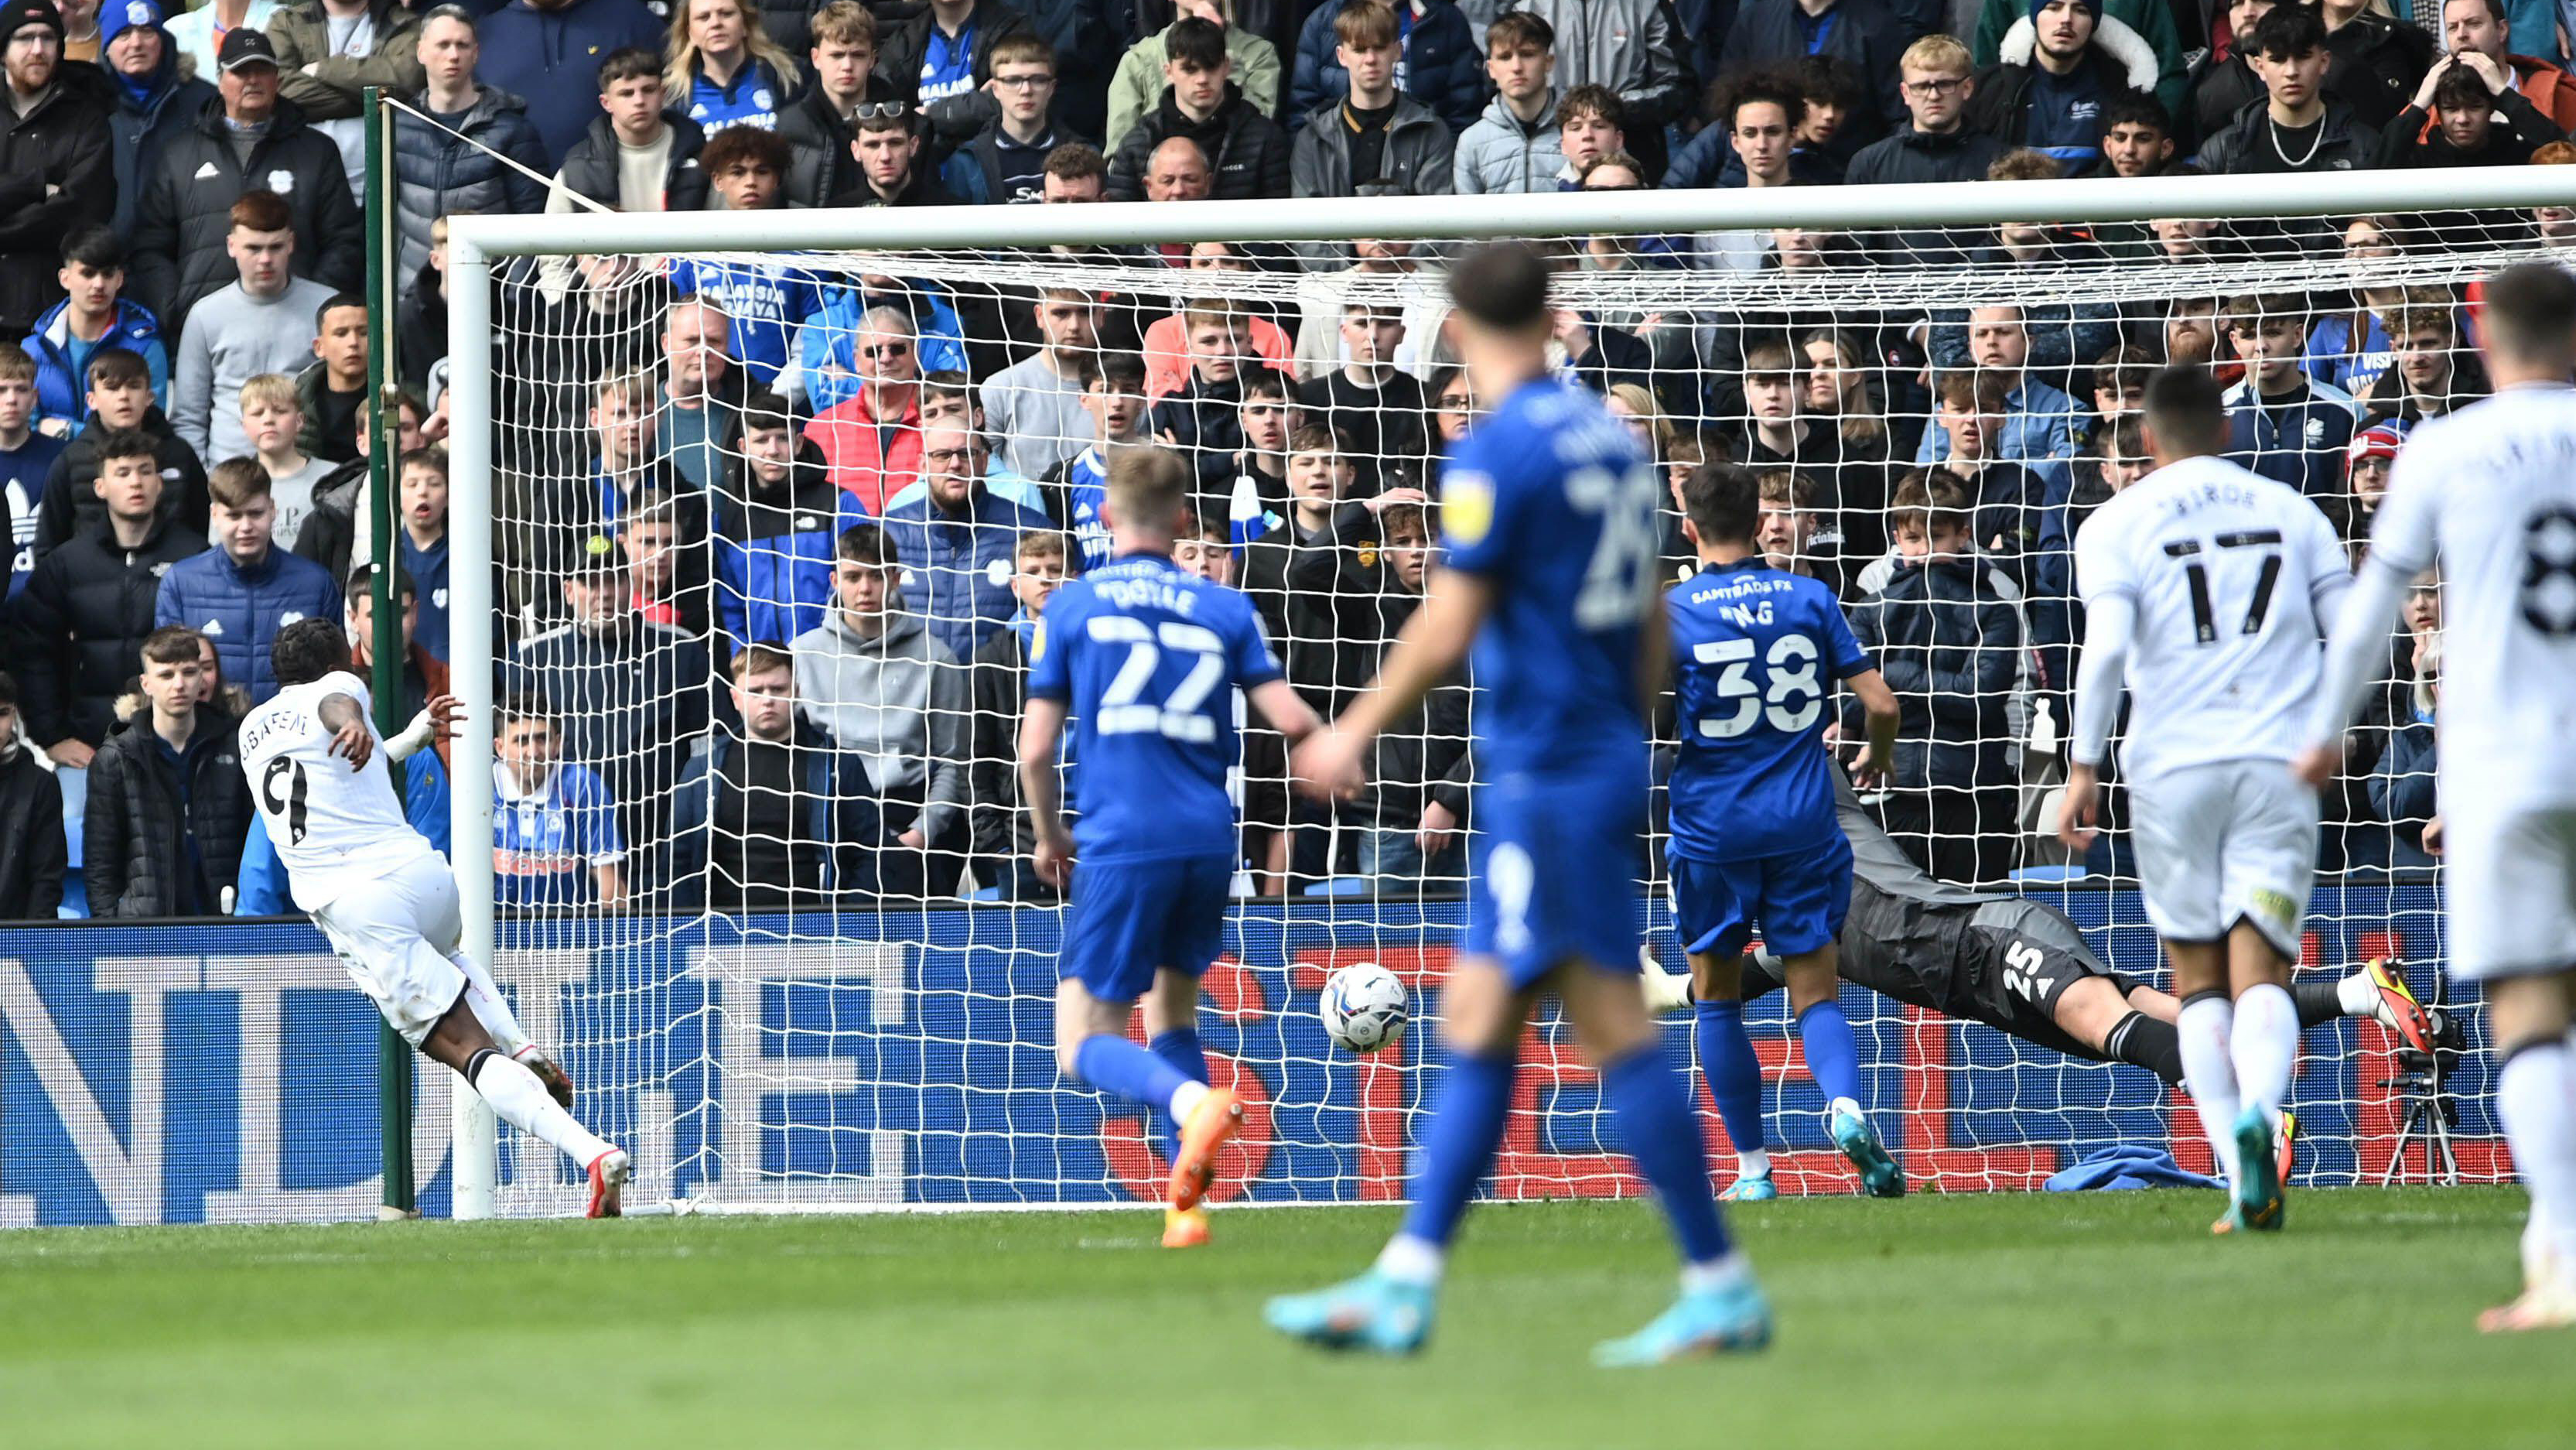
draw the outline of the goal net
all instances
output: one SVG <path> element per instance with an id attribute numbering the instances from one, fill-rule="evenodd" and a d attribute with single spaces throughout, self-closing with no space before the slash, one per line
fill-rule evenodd
<path id="1" fill-rule="evenodd" d="M 2576 170 L 2533 168 L 2431 184 L 2402 175 L 1873 189 L 1219 205 L 457 220 L 450 264 L 453 349 L 442 374 L 457 471 L 454 663 L 475 688 L 455 786 L 459 867 L 479 938 L 533 1034 L 561 1045 L 592 1125 L 637 1150 L 636 1202 L 743 1208 L 1116 1203 L 1160 1197 L 1160 1126 L 1058 1077 L 1051 1015 L 1064 908 L 1033 872 L 1014 765 L 1030 635 L 1054 581 L 1108 557 L 1098 493 L 1105 451 L 1150 443 L 1184 452 L 1200 481 L 1181 562 L 1252 593 L 1291 681 L 1328 715 L 1365 684 L 1436 562 L 1443 449 L 1482 409 L 1443 340 L 1442 266 L 1472 237 L 1527 235 L 1561 263 L 1555 363 L 1611 400 L 1674 481 L 1705 459 L 1742 461 L 1765 480 L 1764 549 L 1833 585 L 1906 707 L 1896 776 L 1863 783 L 1856 820 L 1891 845 L 1861 884 L 1902 902 L 1920 874 L 2043 902 L 2114 972 L 2161 984 L 2114 790 L 2103 844 L 2075 858 L 2052 840 L 2079 626 L 2068 542 L 2093 508 L 2145 468 L 2136 391 L 2163 361 L 2207 364 L 2227 381 L 2241 460 L 2307 491 L 2360 548 L 2391 456 L 2414 421 L 2478 396 L 2475 281 L 2498 265 L 2567 244 Z M 1289 790 L 1280 742 L 1247 721 L 1235 777 L 1239 897 L 1199 1020 L 1213 1073 L 1252 1105 L 1219 1201 L 1334 1202 L 1398 1198 L 1419 1109 L 1438 1088 L 1440 988 L 1477 849 L 1474 679 L 1458 678 L 1377 747 L 1367 794 L 1329 810 Z M 2339 1184 L 2427 1170 L 2416 1107 L 2452 1105 L 2460 1173 L 2501 1175 L 2477 1054 L 2441 1058 L 2448 1098 L 2330 984 L 2383 956 L 2429 1001 L 2444 1000 L 2436 879 L 2424 851 L 2442 638 L 2430 587 L 2389 642 L 2389 668 L 2334 788 L 2300 980 L 2316 1010 L 2295 1092 L 2301 1181 Z M 1916 980 L 1928 1007 L 1846 985 L 1876 1120 L 1910 1175 L 1938 1189 L 2025 1189 L 2115 1143 L 2209 1164 L 2187 1102 L 2149 1070 L 2097 1060 L 2005 975 L 2031 941 L 1883 909 L 1923 928 L 1870 954 Z M 1534 1026 L 1493 1194 L 1512 1197 L 1632 1193 L 1587 1067 L 1552 1017 Z M 1849 1192 L 1776 990 L 1750 1007 L 1783 1191 Z M 1412 1032 L 1366 1059 L 1333 1047 L 1316 1012 L 1325 974 L 1357 961 L 1393 968 L 1415 992 Z M 502 1135 L 495 1211 L 565 1212 L 580 1190 L 554 1154 Z M 1655 829 L 1634 851 L 1635 915 L 1662 970 L 1683 969 L 1662 894 L 1660 781 Z M 1668 512 L 1666 579 L 1697 564 Z"/>

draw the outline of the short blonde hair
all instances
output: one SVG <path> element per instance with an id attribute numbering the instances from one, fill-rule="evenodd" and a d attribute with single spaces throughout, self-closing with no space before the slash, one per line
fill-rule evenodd
<path id="1" fill-rule="evenodd" d="M 1908 68 L 1930 73 L 1966 76 L 1972 73 L 1971 53 L 1955 38 L 1941 32 L 1917 38 L 1900 56 L 1900 68 Z"/>
<path id="2" fill-rule="evenodd" d="M 1118 448 L 1110 452 L 1107 496 L 1114 517 L 1125 527 L 1167 531 L 1176 530 L 1193 470 L 1180 454 L 1168 448 L 1141 445 Z"/>
<path id="3" fill-rule="evenodd" d="M 245 411 L 254 405 L 301 411 L 293 378 L 283 373 L 264 373 L 244 381 L 239 391 L 238 404 Z"/>

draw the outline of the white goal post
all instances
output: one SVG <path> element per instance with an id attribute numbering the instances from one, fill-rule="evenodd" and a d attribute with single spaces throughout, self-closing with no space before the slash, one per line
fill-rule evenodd
<path id="1" fill-rule="evenodd" d="M 1128 1152 L 1153 1130 L 1070 1123 L 1043 1169 L 979 1138 L 1029 1120 L 1013 1110 L 1059 1088 L 1011 1063 L 1002 1078 L 942 1085 L 950 1100 L 894 1127 L 878 1116 L 852 1127 L 820 1108 L 836 1144 L 802 1168 L 794 1093 L 863 1097 L 881 1087 L 864 1062 L 971 1076 L 975 1043 L 931 1033 L 897 1053 L 841 1055 L 840 1033 L 809 1056 L 767 1040 L 795 1035 L 793 994 L 867 983 L 878 1022 L 922 1022 L 934 990 L 909 974 L 931 948 L 914 913 L 886 912 L 886 949 L 833 965 L 850 938 L 782 935 L 705 950 L 688 965 L 623 983 L 614 1008 L 591 1001 L 575 947 L 498 960 L 494 869 L 496 648 L 504 614 L 496 433 L 514 337 L 500 299 L 513 261 L 595 255 L 779 257 L 855 278 L 871 257 L 947 257 L 956 276 L 991 279 L 1017 266 L 1012 249 L 1168 247 L 1203 242 L 1334 245 L 1362 237 L 1449 243 L 1481 238 L 1669 237 L 1793 228 L 1816 232 L 2500 212 L 2576 206 L 2576 166 L 2462 170 L 1495 196 L 452 218 L 447 244 L 451 669 L 466 715 L 453 751 L 452 833 L 469 950 L 515 992 L 557 994 L 528 1016 L 531 1029 L 563 1035 L 585 1084 L 616 1104 L 607 1132 L 638 1137 L 639 1203 L 790 1210 L 915 1204 L 1116 1202 Z M 1711 314 L 1789 307 L 1916 315 L 1984 302 L 2081 297 L 2116 303 L 2338 286 L 2340 262 L 2299 251 L 2065 268 L 1850 268 L 1816 278 L 1704 269 L 1570 278 L 1578 296 Z M 1934 1054 L 1884 1080 L 1888 1120 L 1943 1114 L 1958 1123 L 1896 1146 L 1921 1150 L 1920 1173 L 1947 1187 L 2029 1186 L 2038 1161 L 2021 1150 L 2103 1140 L 2171 1106 L 2151 1090 L 2095 1090 L 2056 1127 L 2047 1084 L 2111 1069 L 1984 1055 L 2000 1037 L 1944 1038 L 1948 1025 L 1883 1003 L 1862 1047 Z M 1313 1202 L 1396 1197 L 1420 1060 L 1322 1063 L 1293 1049 L 1274 1075 L 1281 1142 L 1316 1148 L 1256 1199 Z M 1446 928 L 1414 911 L 1386 928 L 1326 902 L 1321 948 L 1257 974 L 1248 1015 L 1314 1016 L 1299 963 L 1435 954 Z M 498 1171 L 491 1115 L 460 1089 L 453 1161 L 455 1215 L 561 1212 L 575 1191 L 519 1158 L 516 1173 Z M 742 968 L 750 996 L 705 992 L 699 1019 L 748 1013 L 748 1022 L 694 1023 L 691 1065 L 629 1068 L 640 1035 L 671 1031 L 678 978 L 720 975 L 722 954 L 756 950 L 789 964 Z M 2480 237 L 2373 263 L 2387 285 L 2458 285 L 2536 247 Z M 2368 1176 L 2386 1156 L 2388 1096 L 2361 1071 L 2342 1087 L 2349 1127 L 2327 1160 L 2345 1182 Z M 1570 1130 L 1541 1123 L 1514 1193 L 1633 1191 L 1569 1148 L 1561 1181 L 1543 1151 Z M 1286 280 L 1231 281 L 1175 271 L 1144 289 L 1173 306 L 1204 291 L 1278 302 Z M 941 1021 L 1012 1024 L 1011 987 L 959 986 Z M 2152 978 L 2160 968 L 2135 952 L 2135 919 L 2096 921 L 2070 909 L 2123 971 Z M 1268 1026 L 1235 1044 L 1245 1071 L 1270 1072 L 1259 1047 L 1293 1039 Z M 1031 261 L 1031 276 L 1063 285 L 1097 264 L 1075 257 Z M 2354 921 L 2319 967 L 2347 964 L 2377 935 Z M 1243 932 L 1285 937 L 1307 906 L 1292 902 Z M 1532 1116 L 1591 1117 L 1541 1094 Z M 652 1174 L 695 1155 L 686 1186 Z M 2014 754 L 2031 739 L 2024 711 L 2014 715 Z M 1437 1016 L 1414 1027 L 1427 1044 Z"/>

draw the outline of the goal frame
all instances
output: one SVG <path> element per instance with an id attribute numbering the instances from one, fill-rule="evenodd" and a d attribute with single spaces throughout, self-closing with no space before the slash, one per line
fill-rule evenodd
<path id="1" fill-rule="evenodd" d="M 491 407 L 495 261 L 582 254 L 1173 245 L 1206 242 L 1344 242 L 1362 236 L 1455 239 L 1678 233 L 1799 227 L 1826 231 L 1989 226 L 2012 222 L 2324 217 L 2576 205 L 2576 165 L 1748 189 L 1004 206 L 454 217 L 448 228 L 450 418 L 484 423 L 450 428 L 451 474 L 488 482 L 482 498 L 450 513 L 451 669 L 462 690 L 463 721 L 452 751 L 451 832 L 459 845 L 493 839 L 493 702 L 494 580 Z M 488 1106 L 461 1085 L 455 1094 L 454 1217 L 490 1217 L 496 1176 L 494 1122 Z M 492 853 L 458 849 L 454 862 L 464 921 L 463 948 L 489 971 L 496 951 Z"/>

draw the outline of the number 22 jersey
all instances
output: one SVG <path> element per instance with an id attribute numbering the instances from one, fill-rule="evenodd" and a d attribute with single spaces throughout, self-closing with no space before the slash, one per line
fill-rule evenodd
<path id="1" fill-rule="evenodd" d="M 240 757 L 256 805 L 275 850 L 288 871 L 291 897 L 301 911 L 318 911 L 354 884 L 380 878 L 420 857 L 436 857 L 435 849 L 405 819 L 402 800 L 390 781 L 382 741 L 377 740 L 364 767 L 353 771 L 345 758 L 329 754 L 334 732 L 321 718 L 321 704 L 331 695 L 345 695 L 367 716 L 371 707 L 366 687 L 353 673 L 335 672 L 314 681 L 286 687 L 249 713 L 239 728 Z"/>
<path id="2" fill-rule="evenodd" d="M 1030 696 L 1063 701 L 1071 714 L 1076 843 L 1083 862 L 1237 855 L 1236 822 L 1227 777 L 1238 761 L 1233 694 L 1282 677 L 1248 596 L 1183 571 L 1164 556 L 1132 553 L 1068 581 L 1051 600 L 1039 623 L 1029 677 Z"/>

